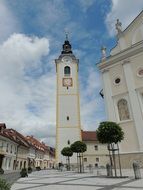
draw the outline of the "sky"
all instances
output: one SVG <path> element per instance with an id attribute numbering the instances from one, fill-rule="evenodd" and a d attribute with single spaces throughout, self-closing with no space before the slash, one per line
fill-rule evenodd
<path id="1" fill-rule="evenodd" d="M 69 31 L 69 40 L 72 46 L 73 53 L 79 60 L 80 105 L 81 111 L 81 125 L 83 130 L 96 130 L 100 122 L 107 119 L 105 111 L 104 100 L 100 97 L 99 92 L 102 88 L 102 79 L 97 64 L 101 58 L 101 46 L 106 46 L 108 56 L 110 53 L 110 49 L 116 45 L 116 34 L 115 27 L 116 19 L 119 18 L 122 24 L 124 30 L 132 20 L 139 14 L 143 7 L 143 0 L 29 0 L 0 0 L 0 123 L 6 123 L 7 128 L 13 128 L 25 135 L 32 135 L 51 146 L 55 146 L 56 112 L 56 72 L 54 60 L 60 55 L 65 38 L 65 30 Z"/>

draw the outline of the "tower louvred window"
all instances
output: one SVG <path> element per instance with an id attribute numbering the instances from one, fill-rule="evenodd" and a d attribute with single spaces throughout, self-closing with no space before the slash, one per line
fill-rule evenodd
<path id="1" fill-rule="evenodd" d="M 66 75 L 70 75 L 70 67 L 68 66 L 67 65 L 64 69 L 64 74 Z"/>

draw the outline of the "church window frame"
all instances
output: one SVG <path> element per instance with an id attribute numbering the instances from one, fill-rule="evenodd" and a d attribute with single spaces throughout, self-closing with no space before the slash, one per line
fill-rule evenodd
<path id="1" fill-rule="evenodd" d="M 143 77 L 143 67 L 141 67 L 137 69 L 137 76 L 139 77 Z"/>
<path id="2" fill-rule="evenodd" d="M 143 90 L 141 93 L 141 102 L 142 112 L 143 114 Z"/>
<path id="3" fill-rule="evenodd" d="M 141 109 L 143 115 L 143 89 L 139 90 L 138 93 L 139 102 Z"/>
<path id="4" fill-rule="evenodd" d="M 65 66 L 64 69 L 64 75 L 66 76 L 70 76 L 71 72 L 71 70 L 70 66 Z"/>
<path id="5" fill-rule="evenodd" d="M 131 115 L 129 109 L 129 104 L 127 100 L 128 99 L 122 98 L 118 100 L 117 103 L 117 107 L 118 111 L 119 121 L 123 122 L 126 121 L 127 121 L 131 119 Z"/>
<path id="6" fill-rule="evenodd" d="M 120 76 L 116 76 L 114 79 L 114 85 L 120 85 L 122 80 Z"/>

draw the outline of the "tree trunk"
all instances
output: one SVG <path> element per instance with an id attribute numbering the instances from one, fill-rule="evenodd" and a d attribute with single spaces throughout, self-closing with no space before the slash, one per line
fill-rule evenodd
<path id="1" fill-rule="evenodd" d="M 84 164 L 83 155 L 83 151 L 82 153 L 82 171 L 84 174 Z"/>
<path id="2" fill-rule="evenodd" d="M 112 156 L 110 152 L 110 144 L 108 144 L 109 157 L 110 161 L 111 169 L 111 174 L 113 177 L 113 169 L 112 171 L 113 165 Z"/>
<path id="3" fill-rule="evenodd" d="M 70 168 L 70 159 L 68 155 L 68 160 L 67 169 L 69 172 Z"/>
<path id="4" fill-rule="evenodd" d="M 80 170 L 80 174 L 82 172 L 81 167 L 81 154 L 79 152 L 79 162 Z"/>
<path id="5" fill-rule="evenodd" d="M 118 153 L 119 165 L 120 173 L 120 177 L 122 177 L 121 162 L 120 159 L 119 146 L 117 142 Z"/>
<path id="6" fill-rule="evenodd" d="M 117 177 L 117 173 L 116 166 L 115 153 L 114 146 L 115 145 L 111 144 L 112 148 L 112 152 L 114 165 L 115 175 L 115 177 Z"/>
<path id="7" fill-rule="evenodd" d="M 69 163 L 68 167 L 69 165 L 69 172 L 70 170 L 70 157 L 67 158 L 69 158 L 68 163 L 69 161 L 68 165 Z"/>
<path id="8" fill-rule="evenodd" d="M 78 153 L 77 154 L 77 169 L 79 173 L 79 166 L 78 162 L 79 158 Z"/>

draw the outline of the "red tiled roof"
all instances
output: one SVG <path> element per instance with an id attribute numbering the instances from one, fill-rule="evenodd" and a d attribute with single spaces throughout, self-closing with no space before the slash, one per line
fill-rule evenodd
<path id="1" fill-rule="evenodd" d="M 9 138 L 17 143 L 26 147 L 29 147 L 29 143 L 28 142 L 22 134 L 13 129 L 5 129 L 4 132 L 6 134 L 10 137 Z"/>
<path id="2" fill-rule="evenodd" d="M 82 137 L 82 141 L 97 141 L 97 139 L 96 132 L 94 131 L 82 131 L 84 130 L 81 131 Z"/>
<path id="3" fill-rule="evenodd" d="M 27 136 L 26 138 L 30 144 L 34 146 L 36 148 L 40 150 L 46 152 L 47 150 L 50 154 L 50 155 L 54 156 L 55 154 L 55 149 L 51 147 L 46 145 L 44 142 L 40 142 L 39 140 L 32 136 Z"/>
<path id="4" fill-rule="evenodd" d="M 49 146 L 48 146 L 43 142 L 41 142 L 32 136 L 28 136 L 26 137 L 24 136 L 20 133 L 13 129 L 7 129 L 5 123 L 0 123 L 0 135 L 5 137 L 15 142 L 20 145 L 22 145 L 26 147 L 34 146 L 33 147 L 35 148 L 45 152 L 46 151 L 47 151 L 52 155 L 54 156 L 55 152 L 55 149 Z"/>
<path id="5" fill-rule="evenodd" d="M 25 137 L 21 134 L 15 130 L 13 129 L 7 129 L 5 124 L 4 123 L 0 123 L 0 135 L 5 137 L 15 142 L 20 145 L 27 147 L 29 147 L 29 145 L 28 141 L 26 141 Z"/>
<path id="6" fill-rule="evenodd" d="M 40 141 L 32 136 L 27 136 L 26 138 L 28 142 L 34 146 L 36 148 L 42 151 L 45 151 L 45 144 L 40 142 Z"/>

